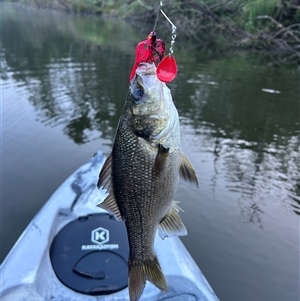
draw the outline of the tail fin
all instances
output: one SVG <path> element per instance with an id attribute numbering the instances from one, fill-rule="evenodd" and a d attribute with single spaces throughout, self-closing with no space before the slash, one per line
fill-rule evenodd
<path id="1" fill-rule="evenodd" d="M 154 258 L 148 261 L 142 263 L 142 265 L 134 266 L 129 258 L 129 291 L 130 301 L 138 301 L 142 293 L 145 286 L 147 280 L 151 282 L 158 288 L 162 291 L 167 291 L 167 286 L 166 281 L 158 261 L 156 255 Z"/>

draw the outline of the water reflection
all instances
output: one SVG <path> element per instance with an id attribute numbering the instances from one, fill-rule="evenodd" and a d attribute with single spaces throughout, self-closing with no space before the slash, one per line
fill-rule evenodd
<path id="1" fill-rule="evenodd" d="M 277 70 L 270 73 L 269 69 L 251 67 L 240 61 L 240 66 L 233 59 L 229 61 L 225 60 L 212 62 L 210 66 L 199 66 L 198 70 L 194 67 L 194 74 L 181 74 L 182 80 L 189 84 L 182 86 L 181 95 L 185 97 L 185 101 L 176 103 L 184 117 L 183 122 L 193 127 L 196 134 L 205 137 L 203 147 L 213 154 L 215 173 L 211 180 L 212 190 L 216 186 L 219 178 L 225 178 L 227 183 L 227 190 L 240 194 L 239 201 L 242 215 L 246 217 L 250 222 L 260 222 L 263 211 L 258 204 L 263 204 L 266 198 L 281 203 L 291 203 L 295 213 L 299 214 L 299 176 L 300 172 L 299 151 L 300 142 L 299 115 L 299 89 L 297 75 L 293 78 L 287 74 L 282 74 Z M 269 94 L 263 93 L 261 87 L 267 84 L 278 88 L 283 93 Z"/>
<path id="2" fill-rule="evenodd" d="M 263 212 L 261 205 L 267 199 L 272 199 L 276 202 L 291 204 L 295 213 L 300 214 L 299 147 L 299 89 L 295 74 L 279 70 L 273 70 L 250 66 L 244 58 L 211 60 L 208 64 L 185 63 L 179 59 L 179 74 L 176 81 L 170 85 L 180 114 L 183 126 L 188 126 L 190 135 L 203 138 L 203 142 L 195 144 L 199 153 L 208 152 L 213 155 L 214 173 L 210 180 L 212 192 L 216 189 L 220 179 L 225 179 L 228 190 L 239 195 L 238 199 L 242 215 L 251 222 L 260 224 Z M 30 96 L 29 101 L 34 106 L 38 120 L 49 126 L 63 125 L 65 134 L 78 144 L 83 144 L 100 137 L 112 140 L 121 112 L 128 85 L 128 76 L 133 60 L 132 52 L 135 42 L 143 38 L 131 32 L 130 27 L 119 23 L 108 23 L 98 19 L 86 21 L 78 17 L 60 19 L 56 12 L 45 15 L 36 13 L 33 19 L 31 11 L 19 13 L 17 9 L 3 15 L 3 32 L 1 60 L 3 87 L 12 80 L 19 86 L 26 86 Z M 264 93 L 263 89 L 273 89 L 282 93 Z"/>
<path id="3" fill-rule="evenodd" d="M 52 126 L 60 124 L 65 124 L 64 132 L 80 145 L 100 136 L 106 138 L 112 136 L 120 113 L 128 84 L 128 79 L 123 70 L 130 70 L 133 58 L 129 57 L 126 53 L 140 37 L 133 34 L 131 28 L 119 22 L 107 22 L 97 19 L 93 19 L 88 22 L 80 17 L 62 18 L 56 13 L 41 14 L 37 12 L 20 8 L 19 10 L 14 9 L 4 14 L 3 41 L 3 47 L 1 55 L 2 75 L 3 80 L 10 78 L 17 82 L 17 86 L 26 86 L 30 94 L 29 100 L 37 110 L 38 119 L 45 124 Z M 130 37 L 130 39 L 124 39 L 124 35 Z"/>

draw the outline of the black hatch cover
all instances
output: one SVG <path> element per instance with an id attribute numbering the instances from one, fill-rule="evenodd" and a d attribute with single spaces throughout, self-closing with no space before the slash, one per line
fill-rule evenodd
<path id="1" fill-rule="evenodd" d="M 84 294 L 95 295 L 100 295 L 113 293 L 127 287 L 128 279 L 128 272 L 127 263 L 129 251 L 126 229 L 123 221 L 116 221 L 112 215 L 106 214 L 96 214 L 78 218 L 65 226 L 56 236 L 51 244 L 50 253 L 51 262 L 54 270 L 59 280 L 65 285 L 73 290 Z"/>

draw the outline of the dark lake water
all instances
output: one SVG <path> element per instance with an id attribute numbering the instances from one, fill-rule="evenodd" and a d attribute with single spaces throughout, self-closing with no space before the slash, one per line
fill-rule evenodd
<path id="1" fill-rule="evenodd" d="M 176 51 L 174 47 L 179 69 L 178 77 L 169 85 L 181 119 L 182 148 L 195 167 L 200 183 L 199 190 L 180 182 L 176 197 L 184 211 L 181 216 L 190 233 L 182 240 L 217 294 L 222 301 L 242 300 L 247 301 L 299 301 L 299 281 L 300 141 L 299 73 L 293 68 L 272 68 L 246 55 L 217 57 L 211 54 L 205 55 L 198 51 Z M 98 150 L 109 153 L 117 124 L 127 92 L 130 72 L 134 59 L 135 44 L 147 36 L 148 29 L 142 32 L 116 20 L 104 20 L 87 17 L 70 16 L 54 12 L 24 9 L 2 4 L 1 87 L 1 149 L 1 182 L 1 262 L 28 223 L 64 179 Z M 163 37 L 167 42 L 170 37 Z"/>

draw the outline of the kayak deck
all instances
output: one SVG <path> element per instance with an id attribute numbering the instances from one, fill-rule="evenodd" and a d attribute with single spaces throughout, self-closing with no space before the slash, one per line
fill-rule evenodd
<path id="1" fill-rule="evenodd" d="M 96 206 L 105 198 L 105 191 L 96 188 L 99 172 L 106 158 L 102 152 L 97 152 L 91 160 L 76 171 L 58 188 L 26 228 L 0 267 L 2 295 L 0 299 L 4 301 L 17 300 L 39 301 L 43 300 L 70 301 L 115 301 L 128 300 L 128 289 L 126 288 L 115 293 L 107 295 L 93 296 L 79 293 L 63 285 L 57 277 L 52 266 L 49 253 L 51 243 L 58 232 L 68 224 L 82 216 L 93 214 L 105 213 L 105 211 Z M 140 301 L 162 300 L 177 301 L 215 301 L 219 300 L 191 256 L 178 237 L 162 240 L 156 234 L 155 243 L 155 250 L 168 284 L 168 290 L 165 294 L 161 292 L 148 281 Z"/>

